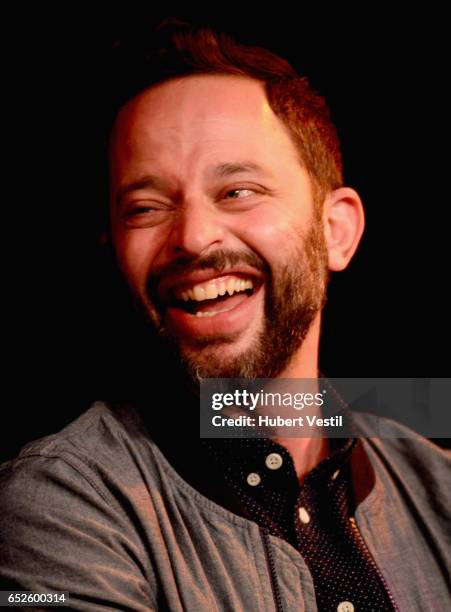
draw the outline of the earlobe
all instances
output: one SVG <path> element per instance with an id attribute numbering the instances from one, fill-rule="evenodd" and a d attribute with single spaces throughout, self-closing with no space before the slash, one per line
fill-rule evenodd
<path id="1" fill-rule="evenodd" d="M 346 268 L 358 245 L 364 229 L 364 212 L 361 200 L 356 191 L 346 186 L 333 191 L 327 196 L 324 204 L 323 217 L 324 228 L 329 260 L 329 269 L 333 271 L 339 271 Z"/>

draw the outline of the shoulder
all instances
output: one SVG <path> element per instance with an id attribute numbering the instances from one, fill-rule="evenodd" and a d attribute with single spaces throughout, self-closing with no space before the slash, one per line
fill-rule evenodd
<path id="1" fill-rule="evenodd" d="M 4 514 L 6 508 L 15 515 L 19 512 L 36 515 L 53 503 L 58 503 L 61 507 L 86 505 L 85 510 L 103 504 L 108 510 L 123 514 L 133 492 L 142 496 L 143 489 L 151 489 L 160 482 L 161 455 L 143 423 L 138 411 L 128 404 L 116 405 L 96 402 L 81 416 L 59 432 L 27 444 L 16 458 L 0 466 L 0 505 Z"/>
<path id="2" fill-rule="evenodd" d="M 49 469 L 56 475 L 71 477 L 75 478 L 76 473 L 82 478 L 104 480 L 109 474 L 114 475 L 119 467 L 123 471 L 134 465 L 133 455 L 144 452 L 145 447 L 150 454 L 152 444 L 148 435 L 144 428 L 137 412 L 131 407 L 116 408 L 103 402 L 95 402 L 86 412 L 59 432 L 31 442 L 24 447 L 16 458 L 0 466 L 0 479 L 5 487 L 19 481 L 23 484 L 33 482 L 45 473 L 48 477 Z"/>
<path id="3" fill-rule="evenodd" d="M 364 440 L 365 447 L 372 463 L 379 475 L 388 474 L 405 488 L 409 488 L 418 492 L 423 491 L 431 498 L 451 501 L 451 451 L 443 449 L 430 440 L 420 435 L 408 427 L 390 419 L 362 413 L 354 413 L 353 417 L 358 433 Z"/>
<path id="4" fill-rule="evenodd" d="M 42 590 L 44 585 L 53 589 L 80 592 L 83 596 L 76 603 L 77 609 L 102 610 L 90 599 L 93 594 L 105 593 L 105 600 L 116 601 L 118 609 L 128 609 L 130 601 L 141 602 L 135 609 L 150 609 L 156 586 L 152 567 L 137 533 L 135 522 L 128 511 L 134 489 L 134 480 L 142 482 L 136 463 L 142 453 L 139 448 L 140 425 L 133 416 L 129 424 L 103 403 L 96 403 L 83 415 L 59 433 L 28 444 L 18 457 L 0 467 L 0 575 L 9 585 L 29 590 Z"/>
<path id="5" fill-rule="evenodd" d="M 111 408 L 102 402 L 97 402 L 82 415 L 58 433 L 31 442 L 25 446 L 16 458 L 0 466 L 0 502 L 3 520 L 0 521 L 0 529 L 7 522 L 7 518 L 19 517 L 44 516 L 52 506 L 62 512 L 67 508 L 75 510 L 84 506 L 84 511 L 100 504 L 119 510 L 111 484 L 120 473 L 126 478 L 133 464 L 131 444 L 127 442 L 127 437 L 133 437 Z"/>

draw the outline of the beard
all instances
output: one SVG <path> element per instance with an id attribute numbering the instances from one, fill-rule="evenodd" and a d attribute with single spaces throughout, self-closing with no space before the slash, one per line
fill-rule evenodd
<path id="1" fill-rule="evenodd" d="M 177 367 L 187 374 L 197 384 L 204 378 L 272 378 L 280 375 L 300 348 L 316 316 L 325 304 L 328 278 L 327 249 L 321 219 L 317 214 L 307 232 L 299 234 L 299 248 L 295 249 L 285 264 L 271 268 L 256 254 L 248 251 L 242 252 L 219 250 L 199 259 L 188 261 L 177 261 L 149 278 L 146 304 L 140 304 L 164 348 L 175 359 Z M 239 264 L 247 264 L 265 273 L 265 302 L 262 328 L 248 348 L 233 356 L 225 356 L 224 346 L 237 340 L 237 336 L 233 334 L 213 338 L 198 338 L 190 348 L 181 348 L 178 339 L 164 324 L 164 319 L 155 305 L 156 297 L 152 287 L 156 287 L 160 278 L 170 271 L 187 272 L 202 269 L 213 268 L 218 274 Z"/>

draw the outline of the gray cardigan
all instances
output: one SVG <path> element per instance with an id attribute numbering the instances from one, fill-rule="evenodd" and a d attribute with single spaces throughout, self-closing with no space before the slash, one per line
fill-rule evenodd
<path id="1" fill-rule="evenodd" d="M 177 473 L 148 434 L 139 417 L 131 407 L 118 414 L 99 401 L 83 415 L 59 433 L 28 445 L 17 458 L 0 469 L 0 574 L 7 587 L 41 592 L 50 590 L 69 591 L 71 598 L 68 608 L 90 612 L 112 610 L 143 610 L 256 612 L 317 610 L 312 577 L 300 553 L 284 540 L 264 533 L 256 523 L 234 514 L 196 490 Z M 439 612 L 450 609 L 450 560 L 451 456 L 393 421 L 383 422 L 392 438 L 372 438 L 372 419 L 356 414 L 356 424 L 365 437 L 364 446 L 375 483 L 359 504 L 354 519 L 387 583 L 400 612 Z M 358 461 L 352 470 L 355 484 L 364 479 L 365 461 Z"/>

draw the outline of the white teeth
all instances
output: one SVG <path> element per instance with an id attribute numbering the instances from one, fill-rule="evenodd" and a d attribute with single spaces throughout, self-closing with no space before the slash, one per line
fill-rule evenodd
<path id="1" fill-rule="evenodd" d="M 206 290 L 206 299 L 214 299 L 218 297 L 218 292 L 217 288 L 213 285 L 209 285 Z"/>
<path id="2" fill-rule="evenodd" d="M 225 308 L 225 309 L 214 312 L 207 311 L 201 312 L 196 312 L 196 315 L 194 316 L 201 317 L 213 317 L 217 315 L 218 314 L 226 312 L 232 309 L 233 307 L 229 308 Z"/>
<path id="3" fill-rule="evenodd" d="M 200 283 L 191 288 L 181 291 L 175 291 L 176 298 L 186 301 L 190 300 L 197 301 L 202 301 L 211 299 L 215 299 L 219 296 L 224 296 L 227 292 L 230 297 L 236 292 L 240 292 L 253 288 L 253 283 L 251 279 L 246 280 L 235 277 L 230 277 L 225 280 L 221 279 L 217 281 L 213 280 L 203 284 Z"/>
<path id="4" fill-rule="evenodd" d="M 194 296 L 196 301 L 202 301 L 206 299 L 206 292 L 204 287 L 197 285 L 196 285 L 193 290 L 194 292 Z"/>

